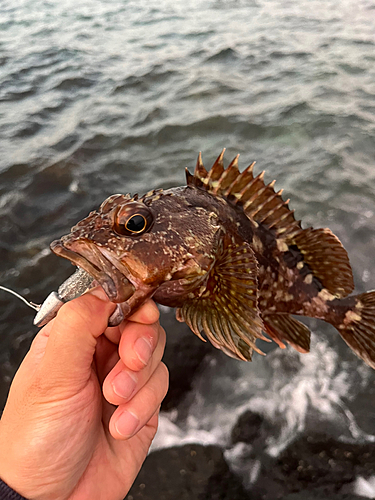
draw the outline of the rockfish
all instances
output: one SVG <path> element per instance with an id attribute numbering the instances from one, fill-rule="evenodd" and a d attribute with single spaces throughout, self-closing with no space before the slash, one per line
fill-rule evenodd
<path id="1" fill-rule="evenodd" d="M 71 261 L 103 287 L 110 300 L 118 305 L 110 320 L 111 325 L 117 324 L 132 313 L 151 297 L 160 304 L 177 308 L 177 320 L 186 322 L 193 332 L 204 341 L 203 334 L 216 347 L 235 358 L 250 361 L 254 350 L 261 353 L 255 339 L 269 340 L 264 333 L 284 348 L 287 342 L 300 352 L 309 352 L 310 330 L 292 315 L 318 318 L 332 324 L 352 350 L 370 366 L 375 369 L 375 291 L 347 297 L 354 289 L 352 272 L 347 253 L 338 238 L 328 229 L 303 229 L 279 191 L 274 190 L 274 181 L 266 185 L 263 172 L 254 177 L 252 164 L 241 173 L 238 168 L 238 155 L 226 169 L 223 164 L 223 150 L 209 171 L 205 169 L 200 154 L 193 175 L 186 170 L 187 186 L 151 191 L 141 197 L 121 194 L 111 195 L 98 209 L 74 226 L 69 234 L 50 244 L 54 253 Z"/>

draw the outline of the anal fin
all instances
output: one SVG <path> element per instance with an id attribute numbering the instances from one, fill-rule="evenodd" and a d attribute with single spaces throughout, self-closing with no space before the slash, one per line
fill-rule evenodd
<path id="1" fill-rule="evenodd" d="M 295 319 L 290 314 L 272 314 L 268 315 L 262 315 L 265 332 L 282 348 L 286 348 L 284 342 L 289 343 L 293 348 L 302 353 L 307 353 L 310 349 L 310 338 L 311 332 L 304 324 Z"/>

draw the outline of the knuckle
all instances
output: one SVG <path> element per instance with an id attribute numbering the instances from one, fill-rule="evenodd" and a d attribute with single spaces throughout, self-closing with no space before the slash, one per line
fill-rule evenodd
<path id="1" fill-rule="evenodd" d="M 69 317 L 76 318 L 85 322 L 86 322 L 90 319 L 91 315 L 90 313 L 92 312 L 90 307 L 83 308 L 79 301 L 73 300 L 64 304 L 57 313 L 57 317 L 67 316 Z"/>

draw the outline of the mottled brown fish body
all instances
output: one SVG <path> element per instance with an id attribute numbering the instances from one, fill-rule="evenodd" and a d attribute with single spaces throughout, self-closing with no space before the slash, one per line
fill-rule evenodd
<path id="1" fill-rule="evenodd" d="M 283 348 L 287 342 L 301 352 L 308 352 L 310 344 L 310 330 L 291 315 L 309 316 L 322 319 L 334 325 L 351 348 L 370 366 L 375 367 L 375 292 L 347 297 L 354 288 L 352 273 L 347 254 L 337 237 L 328 229 L 303 229 L 278 191 L 274 191 L 274 182 L 265 185 L 263 174 L 253 177 L 253 163 L 240 174 L 236 157 L 225 170 L 223 163 L 223 151 L 209 171 L 204 168 L 200 155 L 193 175 L 187 171 L 187 186 L 165 190 L 151 191 L 140 198 L 129 195 L 114 195 L 107 199 L 98 210 L 76 225 L 70 234 L 51 244 L 52 250 L 83 268 L 101 284 L 111 300 L 118 304 L 115 321 L 120 322 L 152 296 L 159 303 L 177 308 L 177 318 L 187 323 L 194 333 L 203 339 L 203 333 L 214 346 L 239 359 L 251 360 L 252 350 L 260 351 L 255 339 L 269 340 L 263 335 L 264 331 Z"/>

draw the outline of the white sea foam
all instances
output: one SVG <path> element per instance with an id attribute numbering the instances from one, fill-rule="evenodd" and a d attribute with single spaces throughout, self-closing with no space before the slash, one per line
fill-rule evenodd
<path id="1" fill-rule="evenodd" d="M 243 443 L 231 444 L 231 432 L 239 416 L 248 410 L 260 414 L 270 425 L 271 432 L 264 439 L 263 452 L 274 458 L 302 431 L 317 432 L 317 423 L 321 431 L 334 428 L 337 436 L 349 440 L 375 441 L 375 436 L 367 434 L 360 428 L 348 406 L 348 401 L 360 388 L 365 386 L 371 374 L 371 370 L 359 362 L 358 369 L 353 369 L 353 360 L 343 361 L 326 340 L 314 339 L 311 354 L 301 354 L 290 348 L 283 350 L 277 349 L 268 354 L 266 359 L 258 357 L 251 363 L 239 363 L 228 358 L 212 359 L 208 362 L 202 374 L 195 382 L 193 390 L 194 398 L 190 406 L 187 419 L 180 420 L 177 412 L 161 415 L 159 429 L 153 445 L 153 449 L 182 445 L 187 443 L 216 444 L 224 448 L 226 458 L 231 467 L 243 476 L 246 485 L 254 483 L 259 471 L 259 464 L 249 459 L 252 445 Z"/>
<path id="2" fill-rule="evenodd" d="M 358 477 L 354 483 L 354 485 L 353 492 L 358 495 L 367 498 L 375 499 L 375 476 L 371 476 L 373 477 L 366 479 L 362 477 Z"/>

